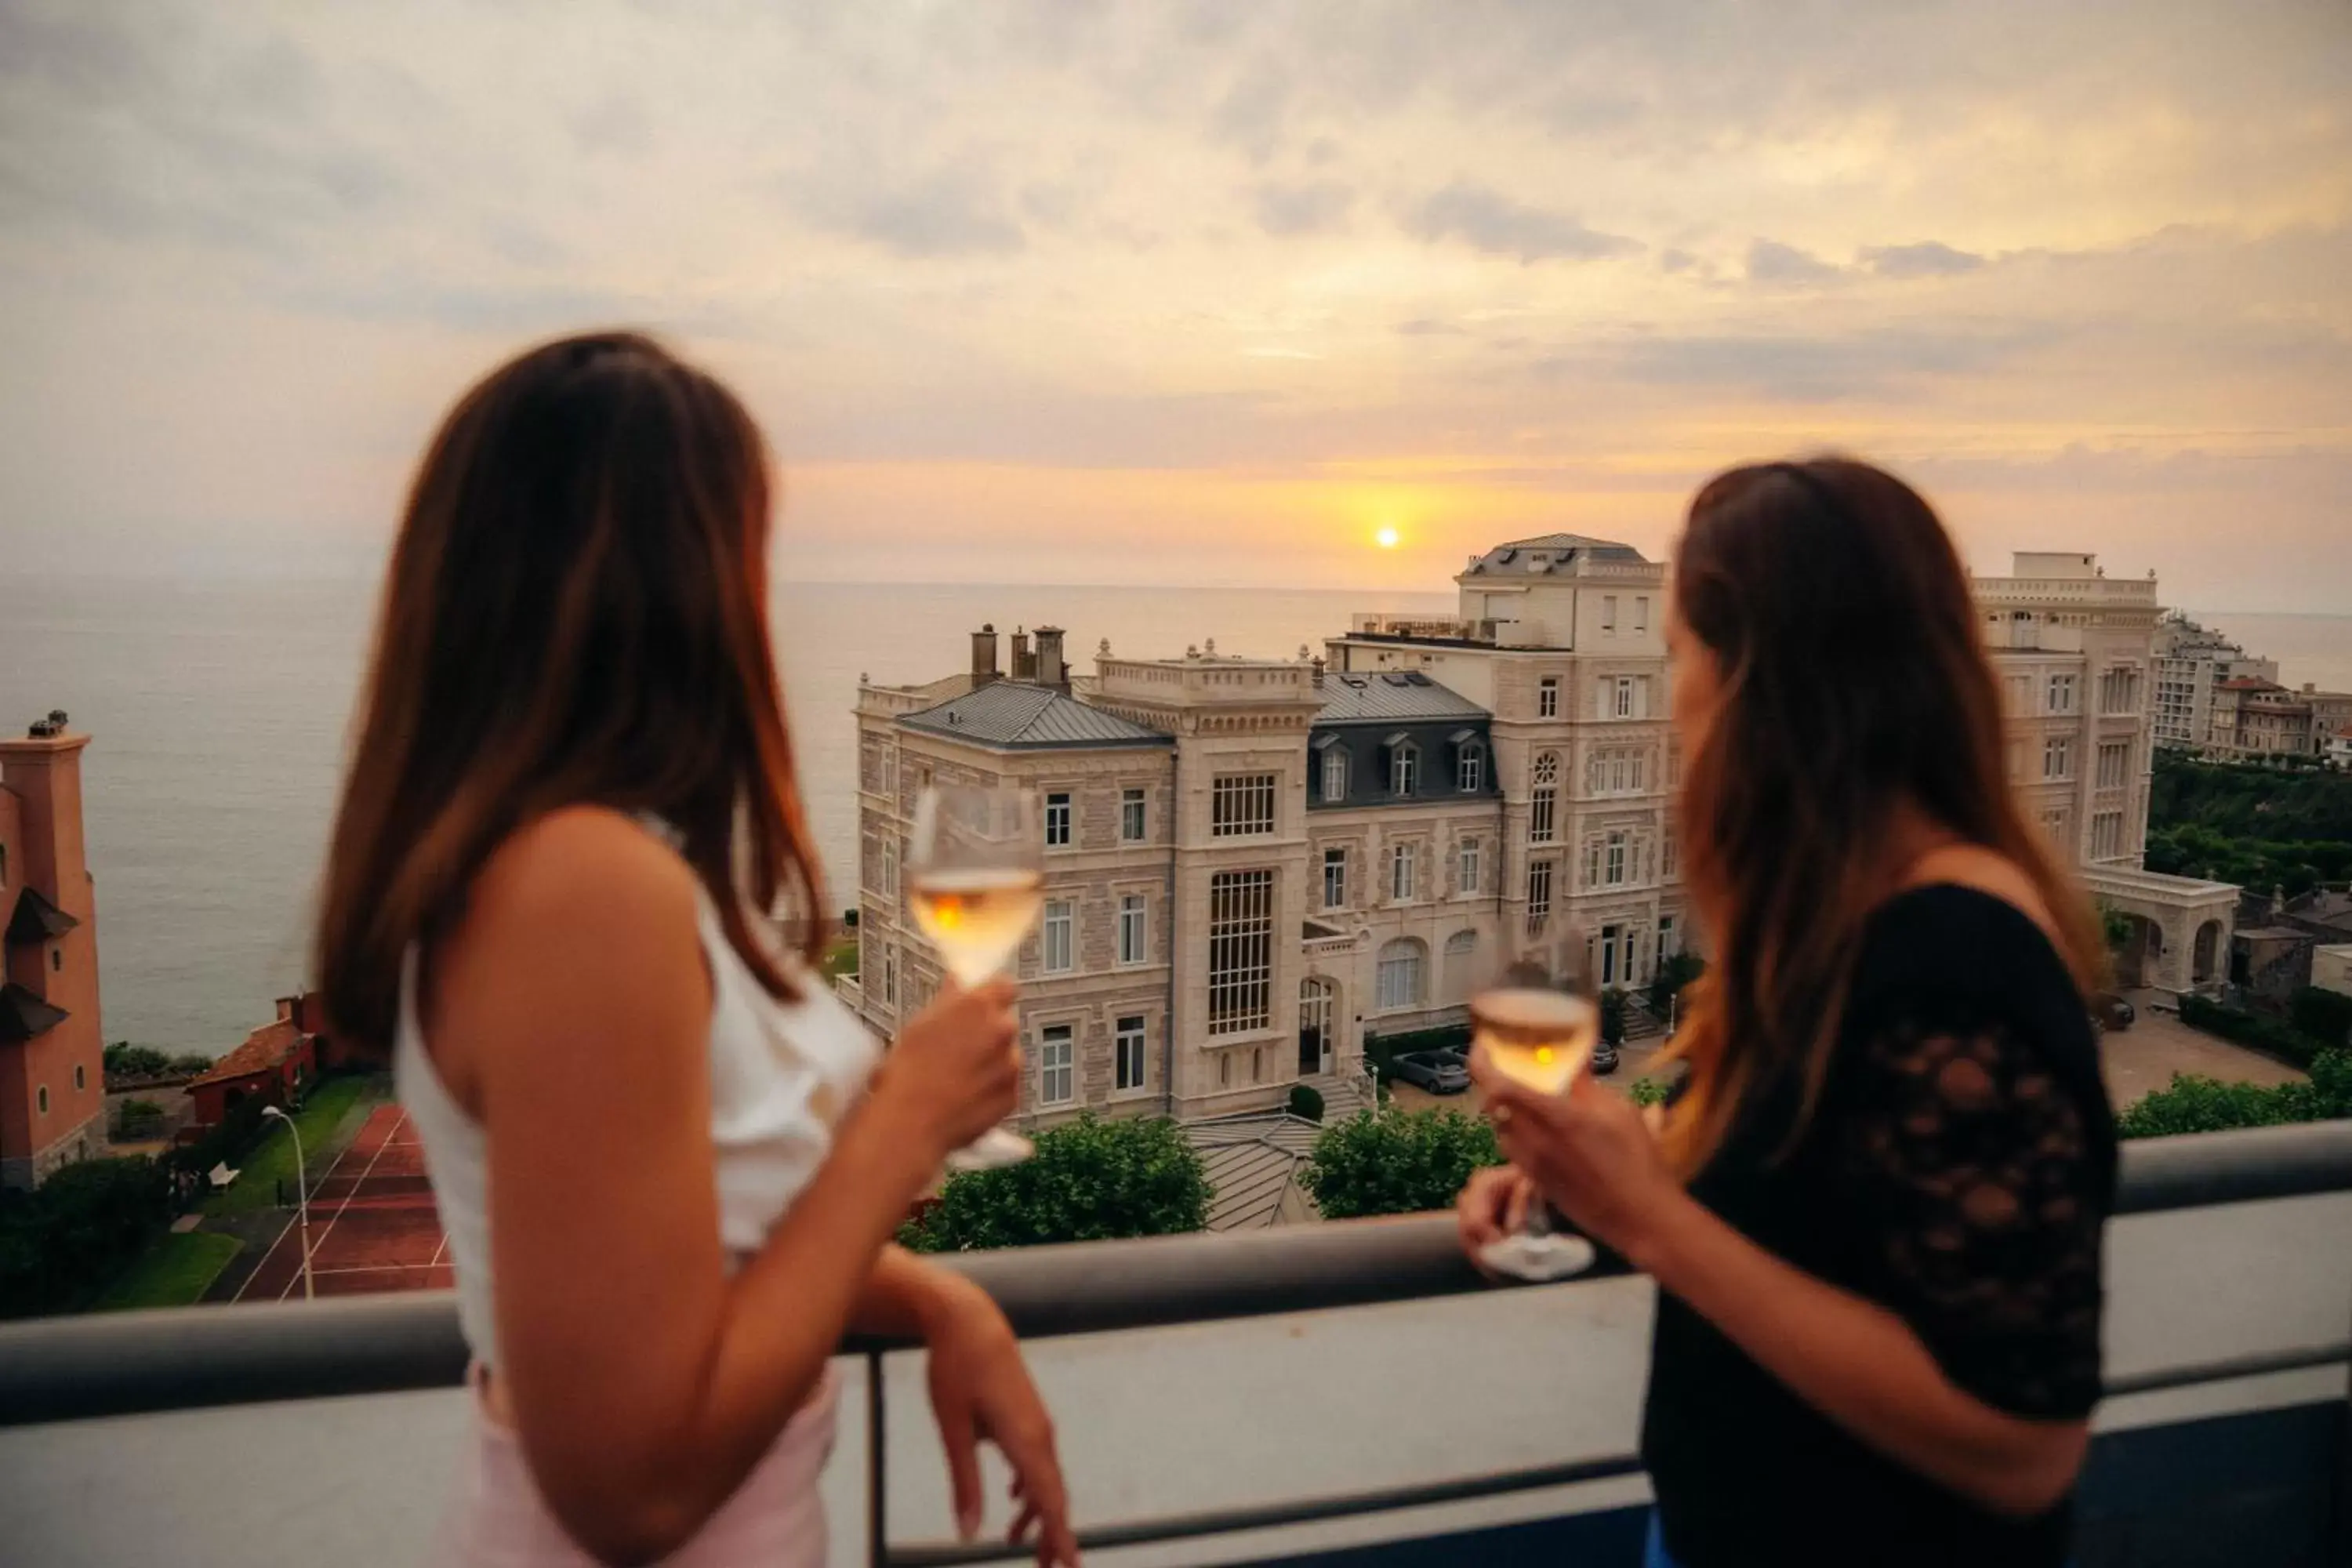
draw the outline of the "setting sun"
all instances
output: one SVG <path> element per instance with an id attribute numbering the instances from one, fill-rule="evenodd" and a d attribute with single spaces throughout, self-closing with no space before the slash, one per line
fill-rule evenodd
<path id="1" fill-rule="evenodd" d="M 1393 549 L 1398 545 L 1400 538 L 1398 530 L 1391 526 L 1384 526 L 1379 530 L 1376 535 L 1376 542 L 1381 549 Z"/>

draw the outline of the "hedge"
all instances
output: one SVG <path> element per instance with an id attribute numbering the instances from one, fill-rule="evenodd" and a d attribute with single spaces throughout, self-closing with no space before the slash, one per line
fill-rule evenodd
<path id="1" fill-rule="evenodd" d="M 2328 1043 L 2282 1021 L 2216 1004 L 2198 996 L 2185 995 L 2180 1000 L 2179 1016 L 2183 1023 L 2268 1054 L 2296 1067 L 2308 1069 L 2316 1056 Z"/>
<path id="2" fill-rule="evenodd" d="M 0 1193 L 0 1319 L 77 1310 L 89 1301 L 146 1245 L 172 1210 L 172 1184 L 164 1171 L 150 1159 L 94 1159 L 64 1166 L 31 1193 Z"/>
<path id="3" fill-rule="evenodd" d="M 1474 1170 L 1503 1163 L 1491 1122 L 1450 1110 L 1411 1112 L 1367 1110 L 1324 1129 L 1300 1174 L 1301 1183 L 1327 1219 L 1425 1212 L 1450 1207 Z"/>
<path id="4" fill-rule="evenodd" d="M 2290 1002 L 2290 1016 L 2294 1026 L 2325 1046 L 2332 1047 L 2352 1045 L 2352 995 L 2316 987 L 2304 987 L 2294 994 Z"/>
<path id="5" fill-rule="evenodd" d="M 2352 1051 L 2324 1050 L 2313 1060 L 2310 1081 L 2268 1087 L 2220 1081 L 2201 1076 L 2176 1074 L 2168 1087 L 2147 1095 L 2117 1117 L 2117 1133 L 2127 1139 L 2221 1131 L 2296 1122 L 2352 1118 Z"/>

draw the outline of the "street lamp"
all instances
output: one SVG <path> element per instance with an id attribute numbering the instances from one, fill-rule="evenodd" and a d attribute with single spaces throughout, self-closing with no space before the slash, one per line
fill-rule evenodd
<path id="1" fill-rule="evenodd" d="M 291 1118 L 278 1106 L 272 1104 L 264 1107 L 262 1114 L 267 1119 L 274 1119 L 285 1122 L 293 1140 L 297 1166 L 298 1188 L 298 1214 L 301 1255 L 301 1274 L 306 1301 L 314 1298 L 311 1267 L 311 1250 L 307 1202 L 307 1182 L 299 1130 Z"/>

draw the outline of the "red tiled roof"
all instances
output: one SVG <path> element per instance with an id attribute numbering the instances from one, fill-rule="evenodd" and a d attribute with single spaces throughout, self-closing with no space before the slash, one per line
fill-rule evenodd
<path id="1" fill-rule="evenodd" d="M 212 1068 L 185 1085 L 190 1089 L 211 1083 L 247 1077 L 278 1068 L 300 1047 L 302 1035 L 290 1021 L 279 1019 L 253 1031 L 244 1043 L 215 1063 Z"/>

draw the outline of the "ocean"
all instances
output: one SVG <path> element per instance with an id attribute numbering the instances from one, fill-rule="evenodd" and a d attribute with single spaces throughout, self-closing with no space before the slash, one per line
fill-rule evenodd
<path id="1" fill-rule="evenodd" d="M 351 713 L 372 627 L 375 584 L 360 579 L 188 584 L 150 578 L 12 580 L 0 626 L 0 724 L 13 730 L 57 707 L 94 741 L 84 755 L 85 823 L 96 883 L 104 1037 L 181 1050 L 226 1051 L 272 1016 L 272 998 L 304 983 L 307 941 Z M 992 620 L 1007 637 L 1015 626 L 1061 625 L 1073 666 L 1086 672 L 1102 638 L 1128 656 L 1170 656 L 1213 637 L 1221 652 L 1286 658 L 1346 627 L 1352 611 L 1447 613 L 1452 594 L 1063 586 L 781 584 L 773 601 L 774 633 L 809 811 L 835 910 L 856 900 L 855 689 L 861 672 L 892 683 L 927 680 L 969 668 L 969 632 Z"/>
<path id="2" fill-rule="evenodd" d="M 0 620 L 0 722 L 13 729 L 56 707 L 95 739 L 85 755 L 86 825 L 97 890 L 105 1036 L 179 1050 L 226 1051 L 271 1015 L 272 998 L 304 983 L 306 942 L 349 720 L 373 620 L 374 583 L 357 579 L 194 584 L 130 577 L 11 581 L 8 611 Z M 835 909 L 855 900 L 855 692 L 860 673 L 890 682 L 930 679 L 968 667 L 970 630 L 1061 625 L 1073 664 L 1083 672 L 1104 637 L 1121 654 L 1170 657 L 1213 637 L 1222 652 L 1286 658 L 1345 627 L 1353 610 L 1447 613 L 1451 594 L 1063 586 L 803 584 L 780 586 L 774 601 L 775 640 L 803 772 L 803 785 Z M 2352 617 L 2213 613 L 2198 618 L 2280 662 L 2285 682 L 2352 690 Z"/>

